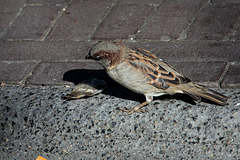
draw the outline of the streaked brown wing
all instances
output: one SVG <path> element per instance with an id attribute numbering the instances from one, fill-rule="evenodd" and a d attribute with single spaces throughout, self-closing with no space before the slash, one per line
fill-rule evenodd
<path id="1" fill-rule="evenodd" d="M 157 58 L 157 57 L 146 50 L 138 48 L 135 48 L 130 51 L 131 52 L 128 56 L 130 66 L 131 65 L 138 70 L 142 71 L 146 76 L 149 84 L 150 84 L 160 89 L 164 89 L 164 90 L 171 86 L 177 86 L 181 84 L 190 82 L 190 80 L 184 76 L 175 71 L 171 66 Z"/>

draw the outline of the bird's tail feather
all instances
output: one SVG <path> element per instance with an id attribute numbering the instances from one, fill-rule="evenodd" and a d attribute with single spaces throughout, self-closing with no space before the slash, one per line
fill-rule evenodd
<path id="1" fill-rule="evenodd" d="M 228 97 L 224 95 L 210 89 L 208 89 L 205 87 L 200 85 L 194 84 L 194 87 L 197 87 L 193 90 L 183 91 L 185 93 L 189 95 L 195 99 L 195 100 L 199 101 L 202 99 L 199 97 L 202 97 L 212 101 L 220 105 L 226 105 L 228 98 Z"/>

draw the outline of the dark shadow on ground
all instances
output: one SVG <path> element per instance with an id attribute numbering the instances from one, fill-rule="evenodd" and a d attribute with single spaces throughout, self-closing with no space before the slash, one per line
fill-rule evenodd
<path id="1" fill-rule="evenodd" d="M 145 97 L 142 95 L 131 91 L 112 80 L 106 73 L 104 70 L 98 70 L 80 69 L 76 69 L 74 70 L 70 70 L 64 73 L 63 78 L 64 81 L 72 82 L 76 85 L 85 80 L 93 78 L 101 79 L 106 81 L 108 88 L 102 93 L 104 94 L 114 96 L 123 99 L 131 100 L 140 102 L 140 103 L 145 101 Z M 161 100 L 174 99 L 183 101 L 187 103 L 195 105 L 196 104 L 191 97 L 185 94 L 177 94 L 173 95 L 165 95 L 158 97 L 153 98 L 156 100 Z M 202 97 L 202 101 L 207 103 L 214 104 L 216 104 L 215 103 L 203 98 Z"/>
<path id="2" fill-rule="evenodd" d="M 93 70 L 81 69 L 77 69 L 75 70 L 70 70 L 64 73 L 63 78 L 64 81 L 66 81 L 74 83 L 76 85 L 85 80 L 93 78 L 101 79 L 105 81 L 107 85 L 107 89 L 102 93 L 105 94 L 113 96 L 120 98 L 125 99 L 142 102 L 142 101 L 146 101 L 145 100 L 144 96 L 133 92 L 122 86 L 110 78 L 104 70 Z"/>
<path id="3" fill-rule="evenodd" d="M 97 70 L 81 69 L 76 69 L 74 70 L 70 70 L 64 73 L 63 78 L 64 81 L 66 81 L 74 83 L 76 85 L 85 80 L 93 78 L 102 79 L 106 81 L 106 83 L 116 83 L 111 79 L 110 78 L 103 69 L 101 70 Z"/>

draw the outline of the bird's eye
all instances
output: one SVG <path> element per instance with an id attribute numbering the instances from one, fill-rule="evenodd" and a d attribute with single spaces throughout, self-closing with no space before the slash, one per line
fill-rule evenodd
<path id="1" fill-rule="evenodd" d="M 96 61 L 100 61 L 101 58 L 98 56 L 93 59 Z"/>

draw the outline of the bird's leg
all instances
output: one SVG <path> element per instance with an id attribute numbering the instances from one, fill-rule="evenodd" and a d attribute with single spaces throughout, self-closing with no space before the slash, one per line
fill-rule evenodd
<path id="1" fill-rule="evenodd" d="M 140 109 L 145 106 L 153 100 L 153 97 L 151 96 L 144 96 L 146 97 L 146 101 L 137 106 L 134 107 L 130 109 L 128 108 L 117 108 L 120 110 L 124 112 L 128 112 L 126 113 L 131 114 L 134 112 L 145 112 L 145 110 L 144 109 Z"/>

